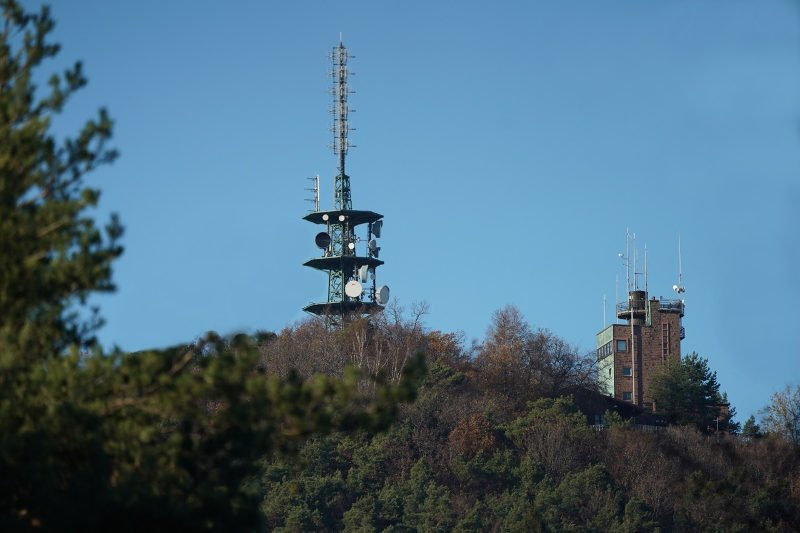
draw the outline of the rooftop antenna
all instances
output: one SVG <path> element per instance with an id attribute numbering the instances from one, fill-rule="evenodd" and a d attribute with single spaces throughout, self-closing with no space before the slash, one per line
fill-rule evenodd
<path id="1" fill-rule="evenodd" d="M 630 235 L 629 228 L 626 228 L 626 250 L 625 254 L 626 270 L 626 288 L 628 292 L 631 290 L 630 275 L 630 249 L 629 251 L 630 246 L 629 241 L 630 243 Z"/>
<path id="2" fill-rule="evenodd" d="M 604 293 L 603 298 L 603 326 L 604 330 L 607 325 L 607 321 L 606 308 L 607 308 L 606 301 L 606 296 Z"/>
<path id="3" fill-rule="evenodd" d="M 644 251 L 644 273 L 645 289 L 645 293 L 648 293 L 648 279 L 647 258 L 647 245 L 645 242 Z"/>
<path id="4" fill-rule="evenodd" d="M 638 252 L 636 242 L 636 235 L 634 231 L 632 238 L 633 242 L 633 290 L 638 290 L 637 265 Z"/>
<path id="5" fill-rule="evenodd" d="M 679 296 L 684 293 L 686 289 L 682 283 L 682 267 L 681 244 L 681 237 L 679 232 L 678 239 L 678 254 L 679 270 L 678 283 L 673 286 L 673 289 Z"/>

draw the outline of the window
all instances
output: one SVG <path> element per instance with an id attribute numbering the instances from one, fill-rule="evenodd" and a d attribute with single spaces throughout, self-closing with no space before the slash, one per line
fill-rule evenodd
<path id="1" fill-rule="evenodd" d="M 620 339 L 616 341 L 616 351 L 619 352 L 626 352 L 627 350 L 627 340 Z"/>
<path id="2" fill-rule="evenodd" d="M 630 377 L 632 375 L 631 371 L 631 367 L 623 367 L 622 370 L 622 375 Z"/>
<path id="3" fill-rule="evenodd" d="M 630 392 L 623 392 L 623 400 L 626 401 L 631 401 L 632 399 L 632 393 Z"/>
<path id="4" fill-rule="evenodd" d="M 609 341 L 597 349 L 597 354 L 598 360 L 605 358 L 613 353 L 613 341 Z"/>

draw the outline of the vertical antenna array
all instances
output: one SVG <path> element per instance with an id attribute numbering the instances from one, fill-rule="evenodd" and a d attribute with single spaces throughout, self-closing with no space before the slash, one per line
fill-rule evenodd
<path id="1" fill-rule="evenodd" d="M 346 156 L 350 147 L 349 140 L 349 114 L 348 97 L 351 92 L 348 85 L 348 77 L 350 73 L 347 65 L 350 55 L 341 41 L 337 46 L 332 49 L 331 56 L 332 67 L 331 68 L 333 105 L 331 111 L 333 118 L 333 123 L 331 129 L 333 136 L 332 149 L 339 159 L 338 172 L 335 180 L 334 203 L 336 209 L 352 209 L 349 178 L 346 173 L 345 168 Z"/>
<path id="2" fill-rule="evenodd" d="M 316 175 L 312 178 L 307 178 L 308 180 L 313 182 L 311 187 L 304 189 L 312 193 L 312 198 L 307 198 L 306 201 L 313 203 L 313 208 L 311 212 L 319 211 L 320 206 L 319 201 L 319 175 Z"/>

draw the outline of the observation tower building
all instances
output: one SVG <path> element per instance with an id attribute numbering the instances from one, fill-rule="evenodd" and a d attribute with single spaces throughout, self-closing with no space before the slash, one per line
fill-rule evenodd
<path id="1" fill-rule="evenodd" d="M 654 407 L 650 391 L 650 383 L 653 376 L 662 371 L 666 365 L 680 363 L 681 357 L 681 342 L 685 336 L 682 320 L 685 306 L 682 296 L 685 291 L 682 282 L 679 245 L 679 275 L 678 284 L 672 287 L 679 298 L 673 299 L 649 297 L 647 289 L 646 249 L 644 272 L 636 273 L 636 259 L 634 259 L 633 281 L 630 277 L 630 264 L 627 251 L 625 255 L 619 254 L 626 260 L 628 276 L 627 291 L 627 301 L 616 304 L 616 318 L 625 322 L 612 324 L 597 333 L 596 339 L 598 366 L 598 380 L 601 392 L 618 400 L 626 401 L 652 411 Z M 637 283 L 637 276 L 644 274 L 644 290 Z"/>

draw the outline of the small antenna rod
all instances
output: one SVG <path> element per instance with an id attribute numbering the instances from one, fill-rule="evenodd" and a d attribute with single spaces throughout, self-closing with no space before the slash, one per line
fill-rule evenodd
<path id="1" fill-rule="evenodd" d="M 633 237 L 633 283 L 634 287 L 633 290 L 638 290 L 637 265 L 637 258 L 638 254 L 636 242 L 636 235 L 634 232 Z"/>
<path id="2" fill-rule="evenodd" d="M 626 228 L 626 251 L 625 255 L 626 265 L 626 288 L 628 292 L 631 290 L 630 275 L 630 252 L 629 248 L 630 248 L 629 244 L 630 238 L 629 228 Z"/>
<path id="3" fill-rule="evenodd" d="M 682 287 L 682 267 L 681 246 L 681 237 L 679 232 L 678 239 L 678 248 L 679 270 L 679 274 L 678 285 Z"/>
<path id="4" fill-rule="evenodd" d="M 645 289 L 645 293 L 649 292 L 648 291 L 648 279 L 647 258 L 647 245 L 645 242 L 644 251 L 644 271 Z"/>

